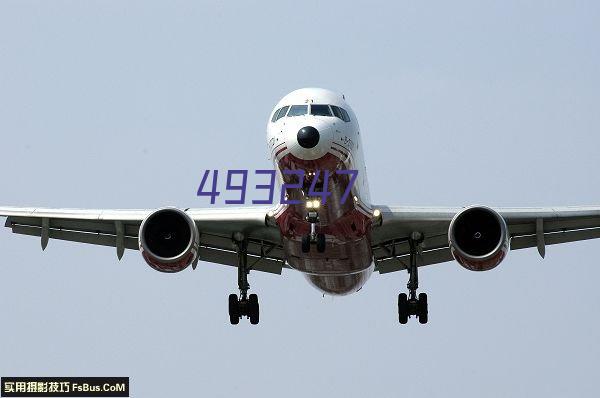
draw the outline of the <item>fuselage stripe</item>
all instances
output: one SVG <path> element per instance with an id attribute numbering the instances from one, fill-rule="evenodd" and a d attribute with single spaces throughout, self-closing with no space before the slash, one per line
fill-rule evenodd
<path id="1" fill-rule="evenodd" d="M 287 150 L 287 148 L 285 145 L 284 147 L 280 149 L 275 153 L 274 158 L 275 158 L 281 153 L 286 150 Z"/>
<path id="2" fill-rule="evenodd" d="M 351 152 L 351 150 L 340 144 L 336 142 L 333 142 L 333 144 L 337 145 L 344 149 L 345 150 L 349 153 Z"/>
<path id="3" fill-rule="evenodd" d="M 333 147 L 331 147 L 331 149 L 339 153 L 345 157 L 345 159 L 349 158 L 350 156 L 349 154 L 342 151 L 337 148 Z"/>

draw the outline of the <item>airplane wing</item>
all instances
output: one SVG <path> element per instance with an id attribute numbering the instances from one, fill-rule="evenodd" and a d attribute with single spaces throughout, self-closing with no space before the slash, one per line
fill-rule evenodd
<path id="1" fill-rule="evenodd" d="M 119 260 L 126 249 L 139 250 L 138 237 L 141 223 L 153 210 L 89 210 L 0 207 L 0 217 L 7 217 L 5 226 L 11 228 L 14 233 L 40 237 L 42 249 L 46 248 L 50 239 L 56 239 L 75 242 L 115 247 Z M 194 221 L 200 233 L 200 246 L 198 256 L 201 261 L 237 266 L 237 255 L 232 240 L 233 233 L 242 233 L 248 238 L 248 264 L 250 269 L 279 274 L 286 265 L 279 230 L 265 223 L 268 208 L 250 207 L 249 208 L 203 209 L 186 209 L 185 211 Z"/>
<path id="2" fill-rule="evenodd" d="M 391 207 L 383 206 L 372 206 L 381 210 L 382 224 L 373 229 L 372 242 L 374 259 L 377 272 L 386 273 L 406 269 L 409 263 L 409 236 L 414 231 L 422 232 L 425 238 L 421 245 L 422 250 L 417 259 L 418 267 L 454 260 L 449 248 L 448 233 L 450 223 L 454 217 L 462 208 Z M 536 247 L 541 256 L 545 257 L 545 245 L 550 245 L 590 239 L 600 238 L 600 206 L 583 207 L 519 208 L 492 208 L 504 218 L 507 225 L 510 239 L 510 250 Z"/>
<path id="3" fill-rule="evenodd" d="M 0 207 L 0 217 L 7 217 L 5 226 L 11 228 L 14 233 L 40 237 L 41 245 L 44 250 L 50 239 L 54 239 L 114 247 L 120 260 L 125 249 L 139 250 L 138 238 L 140 223 L 154 210 L 91 210 Z M 237 256 L 231 236 L 238 231 L 248 237 L 248 263 L 253 270 L 280 274 L 286 266 L 279 230 L 275 227 L 267 225 L 265 218 L 269 208 L 246 208 L 204 209 L 185 209 L 186 213 L 194 220 L 200 232 L 199 260 L 237 267 Z M 384 206 L 373 206 L 381 211 L 382 223 L 373 229 L 372 242 L 376 270 L 382 274 L 406 269 L 409 262 L 409 249 L 408 238 L 413 231 L 421 232 L 425 236 L 418 259 L 419 267 L 453 260 L 448 243 L 448 231 L 451 220 L 462 208 L 389 207 Z M 585 207 L 519 208 L 494 208 L 506 221 L 509 230 L 511 250 L 536 247 L 543 258 L 546 245 L 600 238 L 600 206 Z"/>

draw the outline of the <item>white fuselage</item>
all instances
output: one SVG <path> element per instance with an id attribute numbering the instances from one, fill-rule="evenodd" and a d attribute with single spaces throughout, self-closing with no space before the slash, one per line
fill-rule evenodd
<path id="1" fill-rule="evenodd" d="M 275 215 L 282 234 L 284 246 L 290 266 L 305 273 L 310 282 L 322 291 L 331 294 L 348 294 L 360 289 L 373 270 L 370 240 L 371 223 L 373 212 L 370 206 L 369 192 L 358 121 L 351 107 L 347 104 L 343 95 L 319 88 L 307 88 L 294 91 L 280 100 L 271 114 L 267 126 L 268 148 L 278 174 L 279 184 L 297 182 L 297 176 L 284 175 L 283 170 L 304 170 L 308 184 L 302 189 L 286 189 L 288 199 L 297 199 L 301 204 L 281 205 Z M 311 200 L 307 188 L 315 171 L 330 171 L 331 177 L 327 185 L 328 191 L 332 193 L 319 209 L 318 230 L 326 235 L 327 247 L 324 253 L 318 253 L 312 249 L 308 254 L 299 249 L 302 236 L 308 232 L 306 201 Z M 335 170 L 358 170 L 358 175 L 344 204 L 341 199 L 349 183 L 346 175 L 337 175 Z"/>

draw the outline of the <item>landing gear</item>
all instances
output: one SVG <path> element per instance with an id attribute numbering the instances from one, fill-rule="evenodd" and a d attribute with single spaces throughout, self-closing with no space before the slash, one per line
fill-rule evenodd
<path id="1" fill-rule="evenodd" d="M 404 324 L 408 323 L 408 318 L 412 315 L 416 316 L 421 324 L 426 324 L 428 320 L 428 308 L 427 295 L 421 292 L 417 297 L 418 281 L 418 269 L 416 261 L 416 257 L 418 253 L 419 247 L 423 240 L 423 235 L 418 232 L 413 232 L 409 238 L 410 256 L 410 264 L 408 269 L 409 275 L 409 281 L 407 285 L 409 291 L 408 295 L 405 293 L 400 293 L 398 297 L 398 305 L 399 323 Z"/>
<path id="2" fill-rule="evenodd" d="M 420 323 L 422 324 L 426 324 L 428 320 L 428 309 L 427 294 L 425 293 L 420 293 L 418 297 L 417 304 L 417 315 Z"/>
<path id="3" fill-rule="evenodd" d="M 398 304 L 399 322 L 402 324 L 406 324 L 408 321 L 409 315 L 408 302 L 408 298 L 406 293 L 400 293 L 398 297 Z"/>
<path id="4" fill-rule="evenodd" d="M 230 323 L 234 325 L 238 324 L 242 316 L 248 317 L 251 324 L 255 325 L 259 323 L 259 305 L 258 296 L 255 294 L 248 295 L 249 286 L 248 279 L 249 270 L 247 264 L 247 240 L 234 240 L 238 255 L 238 286 L 240 291 L 240 295 L 234 294 L 229 294 L 229 311 Z"/>
<path id="5" fill-rule="evenodd" d="M 398 297 L 398 306 L 399 322 L 402 324 L 406 324 L 408 321 L 410 315 L 415 315 L 418 319 L 421 324 L 426 324 L 428 320 L 428 312 L 427 295 L 424 293 L 420 293 L 417 298 L 409 299 L 406 293 L 401 293 Z"/>
<path id="6" fill-rule="evenodd" d="M 248 316 L 250 319 L 250 323 L 254 325 L 258 324 L 259 322 L 259 307 L 258 296 L 255 294 L 251 294 L 249 295 L 248 306 Z"/>
<path id="7" fill-rule="evenodd" d="M 239 323 L 240 317 L 240 307 L 237 294 L 230 294 L 229 297 L 229 309 L 230 323 L 235 325 Z"/>
<path id="8" fill-rule="evenodd" d="M 322 233 L 321 233 L 317 234 L 316 244 L 317 250 L 320 253 L 324 253 L 325 251 L 326 244 L 325 235 Z"/>
<path id="9" fill-rule="evenodd" d="M 306 221 L 310 223 L 310 233 L 306 235 L 302 236 L 302 252 L 306 253 L 310 252 L 310 248 L 311 244 L 316 244 L 317 252 L 324 253 L 326 248 L 326 241 L 324 233 L 317 233 L 317 225 L 319 221 L 318 211 L 312 210 L 308 212 L 306 217 Z"/>
<path id="10" fill-rule="evenodd" d="M 229 315 L 231 324 L 236 325 L 238 324 L 241 317 L 246 316 L 250 319 L 250 323 L 254 325 L 259 324 L 259 307 L 258 296 L 255 294 L 250 294 L 247 299 L 238 299 L 237 294 L 231 294 L 229 297 Z"/>
<path id="11" fill-rule="evenodd" d="M 310 250 L 311 241 L 310 239 L 310 235 L 303 235 L 302 238 L 301 246 L 303 254 L 304 253 L 308 253 Z"/>
<path id="12" fill-rule="evenodd" d="M 311 235 L 306 235 L 302 236 L 301 248 L 303 253 L 307 253 L 311 251 L 310 250 L 311 244 L 315 243 L 316 245 L 317 252 L 324 253 L 326 249 L 326 241 L 324 233 L 319 233 L 315 235 L 314 239 L 315 240 L 311 239 Z"/>

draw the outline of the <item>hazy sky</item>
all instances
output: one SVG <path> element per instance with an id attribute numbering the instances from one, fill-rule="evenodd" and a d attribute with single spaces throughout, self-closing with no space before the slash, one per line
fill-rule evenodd
<path id="1" fill-rule="evenodd" d="M 373 201 L 384 204 L 457 206 L 477 203 L 495 206 L 523 206 L 600 204 L 600 111 L 600 7 L 596 1 L 469 2 L 225 1 L 104 1 L 0 1 L 0 205 L 108 208 L 203 207 L 209 204 L 195 195 L 204 169 L 269 168 L 264 127 L 272 107 L 285 93 L 304 86 L 320 86 L 343 92 L 360 120 Z M 0 300 L 2 307 L 0 334 L 0 376 L 130 376 L 132 396 L 266 397 L 531 396 L 598 396 L 600 357 L 600 240 L 550 247 L 543 262 L 534 250 L 514 252 L 495 271 L 472 273 L 451 262 L 420 269 L 421 288 L 429 294 L 429 324 L 397 324 L 396 294 L 406 289 L 407 273 L 375 274 L 360 293 L 340 298 L 323 297 L 297 273 L 285 270 L 282 276 L 251 274 L 250 284 L 261 300 L 261 325 L 229 325 L 226 295 L 237 291 L 236 269 L 207 263 L 174 275 L 160 274 L 147 266 L 137 252 L 128 251 L 118 263 L 114 249 L 51 241 L 44 254 L 36 238 L 13 235 L 4 227 L 0 232 Z"/>

